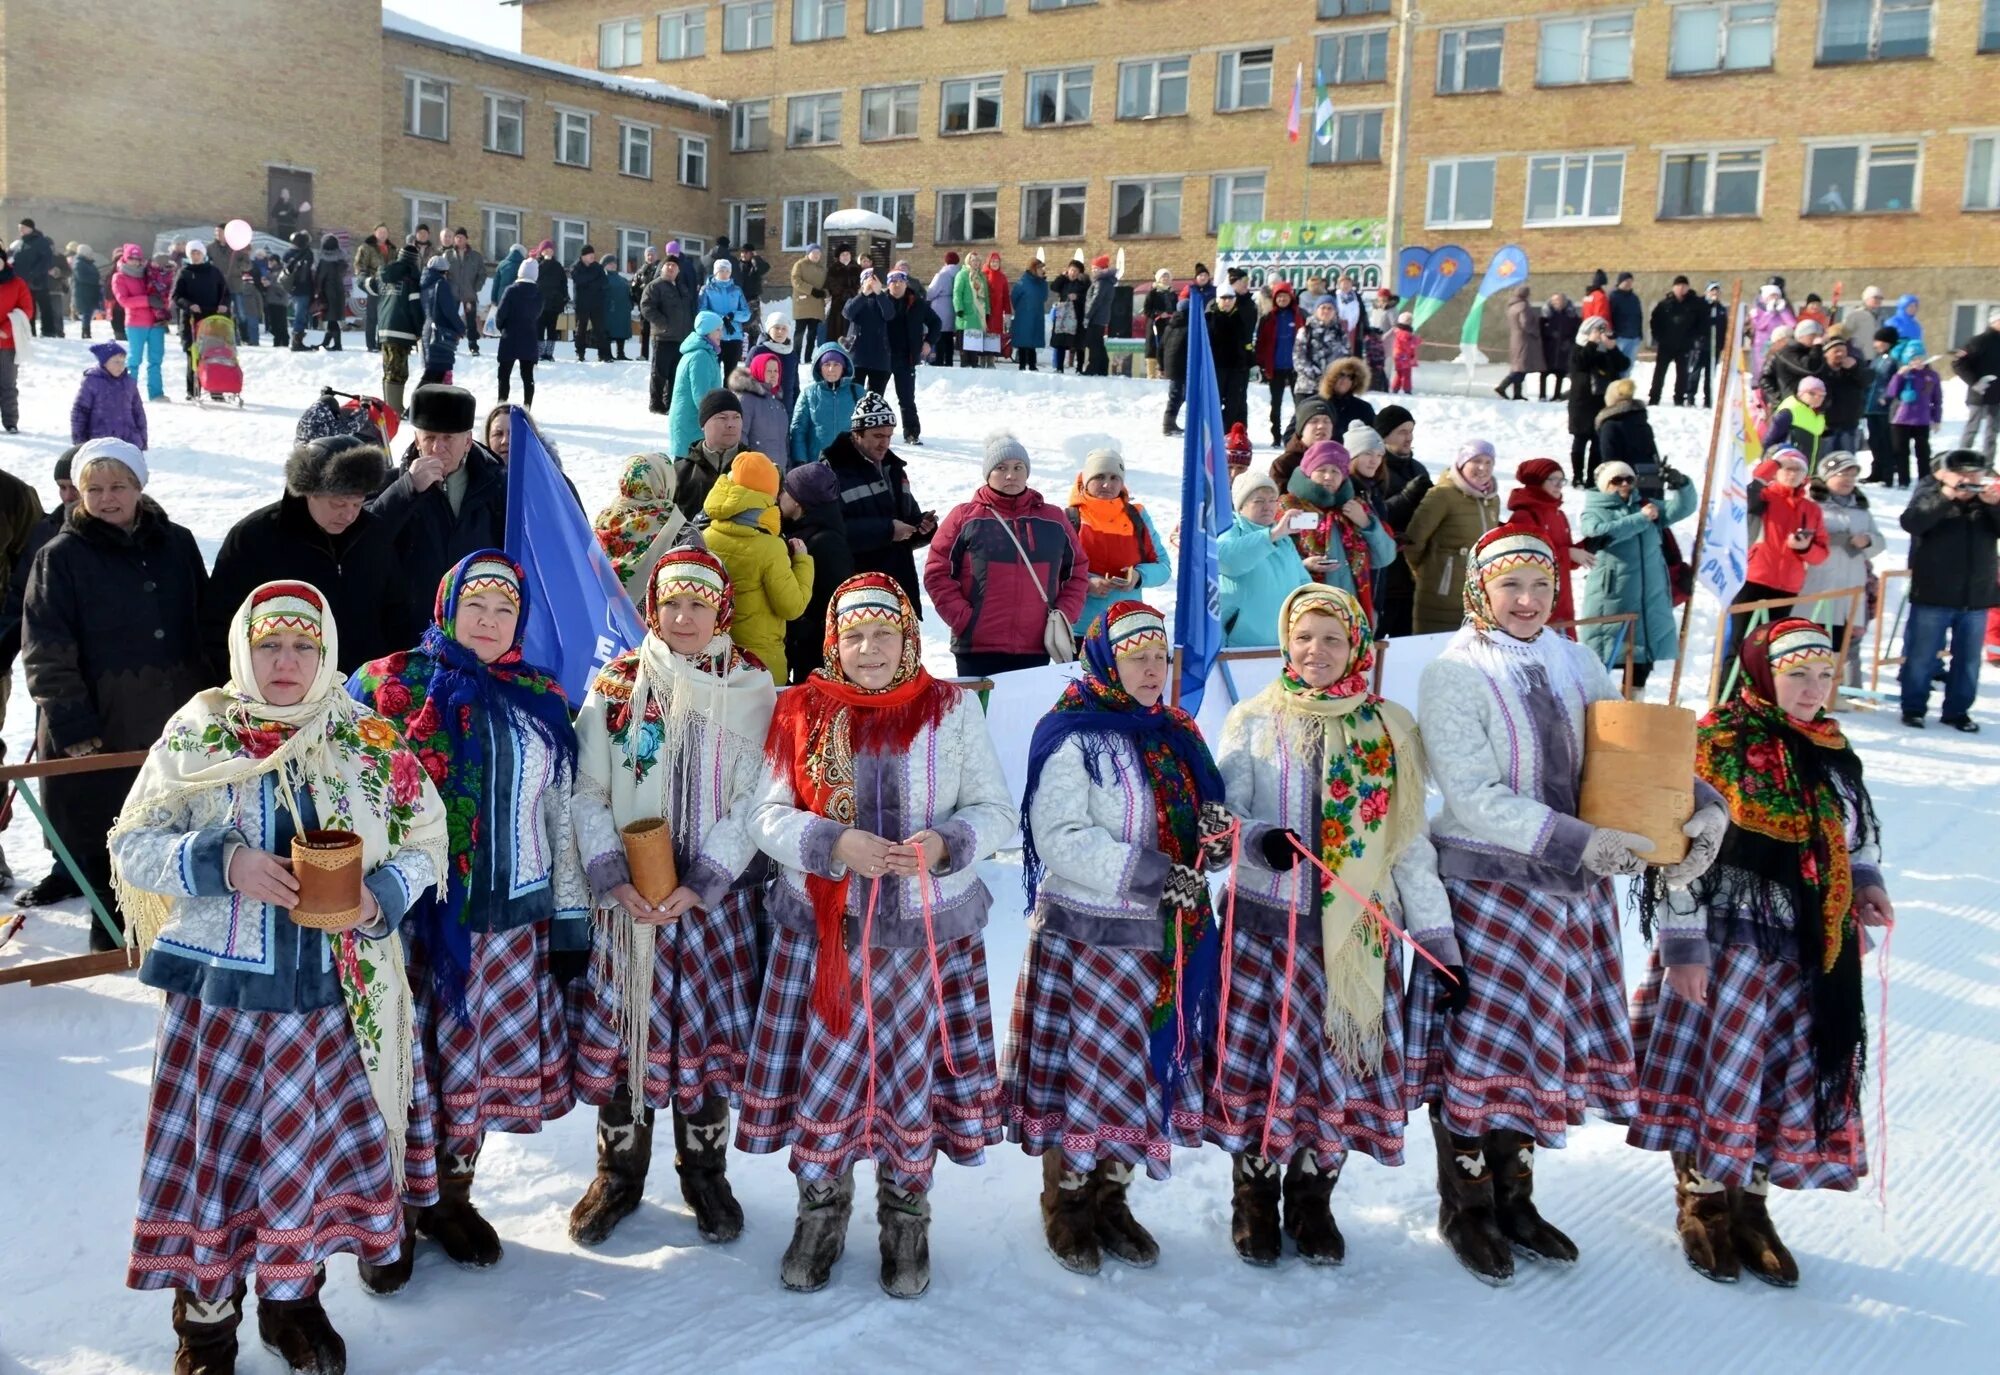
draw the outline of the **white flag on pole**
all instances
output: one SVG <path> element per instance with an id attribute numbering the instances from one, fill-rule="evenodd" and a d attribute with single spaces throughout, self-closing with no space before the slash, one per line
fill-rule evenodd
<path id="1" fill-rule="evenodd" d="M 1752 476 L 1748 459 L 1745 409 L 1742 403 L 1743 376 L 1737 369 L 1724 367 L 1718 404 L 1722 406 L 1730 435 L 1728 454 L 1711 477 L 1712 487 L 1705 495 L 1708 505 L 1701 549 L 1697 550 L 1696 580 L 1726 608 L 1746 580 L 1750 533 L 1746 491 Z"/>

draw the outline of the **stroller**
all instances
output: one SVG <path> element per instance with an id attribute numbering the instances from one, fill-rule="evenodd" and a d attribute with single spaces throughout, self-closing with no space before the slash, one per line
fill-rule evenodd
<path id="1" fill-rule="evenodd" d="M 243 405 L 243 376 L 237 354 L 235 325 L 227 315 L 212 314 L 202 318 L 197 327 L 194 340 L 190 347 L 190 359 L 196 381 L 196 401 L 201 405 L 233 399 L 239 410 Z"/>

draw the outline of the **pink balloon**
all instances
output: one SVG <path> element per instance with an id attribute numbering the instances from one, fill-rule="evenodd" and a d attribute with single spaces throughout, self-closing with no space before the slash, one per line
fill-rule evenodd
<path id="1" fill-rule="evenodd" d="M 237 218 L 229 221 L 224 226 L 223 237 L 225 244 L 234 251 L 247 248 L 253 242 L 253 228 L 246 219 Z"/>
<path id="2" fill-rule="evenodd" d="M 312 206 L 310 201 L 302 202 L 299 208 L 301 213 L 311 212 Z"/>

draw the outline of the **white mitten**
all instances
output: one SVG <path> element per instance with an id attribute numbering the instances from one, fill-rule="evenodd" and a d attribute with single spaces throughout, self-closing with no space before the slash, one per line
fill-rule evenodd
<path id="1" fill-rule="evenodd" d="M 1713 865 L 1730 821 L 1727 808 L 1718 803 L 1712 803 L 1697 811 L 1682 831 L 1691 841 L 1688 853 L 1681 861 L 1661 868 L 1661 878 L 1671 889 L 1684 889 L 1700 877 Z"/>
<path id="2" fill-rule="evenodd" d="M 1646 836 L 1614 829 L 1595 828 L 1584 849 L 1583 865 L 1592 872 L 1604 876 L 1637 874 L 1643 870 L 1646 863 L 1639 852 L 1652 849 L 1652 841 Z"/>

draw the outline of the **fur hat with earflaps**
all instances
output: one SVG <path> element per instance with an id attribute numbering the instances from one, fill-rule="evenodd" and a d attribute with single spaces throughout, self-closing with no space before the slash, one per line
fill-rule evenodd
<path id="1" fill-rule="evenodd" d="M 285 464 L 286 491 L 294 497 L 368 496 L 386 484 L 389 476 L 389 458 L 384 450 L 350 435 L 330 435 L 296 445 Z"/>

